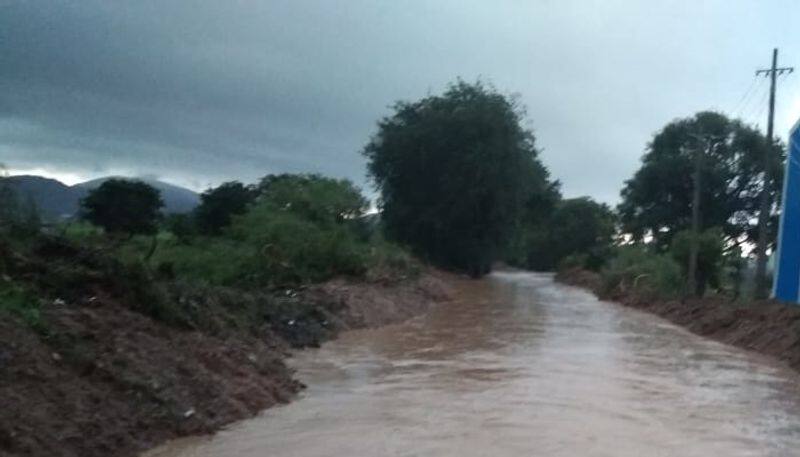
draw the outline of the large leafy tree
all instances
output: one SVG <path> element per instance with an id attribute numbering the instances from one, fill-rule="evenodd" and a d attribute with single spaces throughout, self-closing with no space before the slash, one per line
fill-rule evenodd
<path id="1" fill-rule="evenodd" d="M 527 203 L 534 207 L 539 197 L 549 192 L 548 172 L 538 159 L 533 134 L 522 125 L 524 115 L 516 102 L 481 83 L 470 84 L 460 81 L 450 86 L 443 94 L 427 97 L 415 102 L 398 102 L 394 107 L 394 113 L 379 122 L 377 132 L 363 151 L 369 162 L 368 171 L 381 194 L 380 205 L 387 235 L 410 246 L 419 254 L 438 264 L 479 275 L 488 272 L 491 262 L 497 258 L 523 214 Z"/>
<path id="2" fill-rule="evenodd" d="M 517 231 L 515 245 L 509 254 L 508 261 L 514 265 L 537 270 L 553 270 L 561 260 L 570 255 L 581 255 L 589 267 L 598 268 L 603 261 L 612 242 L 615 231 L 615 215 L 607 205 L 596 202 L 587 196 L 556 201 L 549 216 L 521 224 Z"/>
<path id="3" fill-rule="evenodd" d="M 230 224 L 233 216 L 243 214 L 256 197 L 256 190 L 237 181 L 223 183 L 215 188 L 209 189 L 201 194 L 201 203 L 194 211 L 195 218 L 199 229 L 203 232 L 209 234 L 218 234 L 222 229 Z"/>
<path id="4" fill-rule="evenodd" d="M 658 246 L 664 248 L 669 245 L 676 233 L 690 227 L 691 222 L 694 158 L 698 150 L 702 151 L 700 207 L 701 211 L 700 224 L 702 230 L 719 226 L 729 241 L 754 241 L 756 236 L 755 223 L 758 213 L 758 195 L 763 179 L 763 154 L 769 150 L 771 171 L 768 185 L 774 213 L 781 189 L 781 175 L 778 171 L 783 160 L 783 149 L 778 145 L 768 146 L 764 136 L 754 129 L 716 112 L 701 112 L 692 117 L 671 122 L 655 135 L 642 159 L 642 165 L 632 178 L 627 181 L 622 191 L 622 201 L 618 207 L 623 232 L 638 240 L 651 236 Z M 776 222 L 773 216 L 771 223 L 774 232 Z"/>
<path id="5" fill-rule="evenodd" d="M 160 210 L 164 204 L 159 191 L 146 183 L 136 180 L 110 179 L 91 191 L 81 202 L 81 217 L 95 225 L 102 227 L 108 234 L 126 234 L 130 236 L 138 234 L 154 234 L 157 230 L 157 224 L 161 217 Z"/>
<path id="6" fill-rule="evenodd" d="M 591 254 L 596 250 L 606 248 L 611 245 L 615 231 L 615 220 L 614 215 L 608 205 L 596 202 L 587 196 L 560 201 L 549 220 L 550 230 L 551 249 L 555 252 L 556 259 L 559 260 L 569 255 L 580 254 Z"/>

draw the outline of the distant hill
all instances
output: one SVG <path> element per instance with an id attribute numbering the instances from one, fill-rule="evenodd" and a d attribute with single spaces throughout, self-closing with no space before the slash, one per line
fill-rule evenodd
<path id="1" fill-rule="evenodd" d="M 91 190 L 99 186 L 108 179 L 135 179 L 147 183 L 160 191 L 165 204 L 165 213 L 183 213 L 191 211 L 199 204 L 199 195 L 195 192 L 185 188 L 153 179 L 147 179 L 120 177 L 105 177 L 70 186 L 64 184 L 57 180 L 38 176 L 26 175 L 10 176 L 7 181 L 22 198 L 30 198 L 34 201 L 43 217 L 50 220 L 67 218 L 75 215 L 78 210 L 80 200 Z"/>
<path id="2" fill-rule="evenodd" d="M 195 192 L 185 188 L 157 180 L 142 178 L 133 178 L 139 181 L 145 182 L 160 191 L 165 204 L 165 211 L 168 213 L 185 213 L 194 209 L 200 203 L 199 195 Z M 72 188 L 78 190 L 82 196 L 91 190 L 102 185 L 102 183 L 110 179 L 132 179 L 124 177 L 114 176 L 95 179 L 74 185 Z"/>
<path id="3" fill-rule="evenodd" d="M 16 193 L 24 199 L 33 199 L 42 217 L 50 220 L 64 218 L 74 215 L 77 211 L 81 194 L 71 187 L 57 180 L 38 176 L 26 175 L 10 176 L 6 182 L 10 184 Z"/>

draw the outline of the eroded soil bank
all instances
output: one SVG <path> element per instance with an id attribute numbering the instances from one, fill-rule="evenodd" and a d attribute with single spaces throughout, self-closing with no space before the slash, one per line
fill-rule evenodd
<path id="1" fill-rule="evenodd" d="M 85 457 L 132 456 L 167 440 L 181 436 L 213 432 L 224 425 L 251 416 L 268 407 L 289 401 L 302 387 L 284 362 L 291 347 L 315 346 L 344 329 L 381 325 L 401 321 L 420 313 L 450 296 L 443 274 L 428 272 L 418 278 L 386 283 L 335 280 L 296 293 L 291 302 L 304 304 L 302 318 L 277 320 L 271 325 L 265 325 L 257 334 L 228 330 L 215 333 L 170 327 L 101 294 L 79 301 L 57 301 L 41 308 L 47 323 L 46 335 L 10 319 L 0 318 L 0 455 Z M 186 307 L 204 299 L 201 292 L 186 291 Z M 224 311 L 212 318 L 225 319 Z"/>
<path id="2" fill-rule="evenodd" d="M 566 284 L 583 287 L 591 290 L 602 299 L 614 301 L 627 306 L 647 311 L 665 318 L 674 323 L 683 327 L 696 334 L 728 344 L 777 358 L 795 370 L 800 371 L 800 307 L 783 304 L 770 300 L 766 300 L 747 303 L 736 303 L 724 298 L 715 297 L 711 298 L 663 301 L 648 299 L 622 291 L 606 294 L 601 293 L 599 276 L 595 273 L 582 270 L 571 270 L 556 274 L 556 280 Z"/>

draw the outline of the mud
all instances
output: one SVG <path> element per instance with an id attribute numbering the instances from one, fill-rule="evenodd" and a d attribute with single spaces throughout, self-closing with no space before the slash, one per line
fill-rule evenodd
<path id="1" fill-rule="evenodd" d="M 420 278 L 387 285 L 337 280 L 303 291 L 295 301 L 307 303 L 317 317 L 285 324 L 293 333 L 280 328 L 265 328 L 256 333 L 228 331 L 217 334 L 165 325 L 110 298 L 101 297 L 79 304 L 68 302 L 47 304 L 42 310 L 47 323 L 46 333 L 40 333 L 9 318 L 0 318 L 0 456 L 44 456 L 85 457 L 132 456 L 165 441 L 181 436 L 210 433 L 229 423 L 255 415 L 263 409 L 290 401 L 302 387 L 285 363 L 291 347 L 320 342 L 319 334 L 329 339 L 343 329 L 380 325 L 403 320 L 447 299 L 447 288 L 441 278 L 426 274 Z M 324 334 L 316 331 L 319 326 L 328 329 Z M 300 334 L 305 340 L 291 338 Z"/>

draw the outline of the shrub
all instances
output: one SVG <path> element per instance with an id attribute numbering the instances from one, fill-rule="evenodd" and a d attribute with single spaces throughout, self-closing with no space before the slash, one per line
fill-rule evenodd
<path id="1" fill-rule="evenodd" d="M 722 268 L 724 246 L 723 231 L 718 228 L 711 228 L 699 234 L 697 239 L 698 243 L 697 268 L 695 276 L 696 286 L 695 295 L 700 296 L 704 295 L 707 285 L 718 288 L 720 284 L 720 275 Z M 676 233 L 670 245 L 670 253 L 682 269 L 684 278 L 688 278 L 688 265 L 693 237 L 692 231 L 687 230 Z"/>
<path id="2" fill-rule="evenodd" d="M 373 281 L 394 281 L 407 278 L 417 277 L 422 271 L 422 266 L 418 260 L 408 253 L 408 251 L 395 244 L 386 241 L 380 238 L 376 238 L 371 245 L 367 268 L 367 279 Z"/>
<path id="3" fill-rule="evenodd" d="M 572 254 L 565 257 L 559 262 L 558 267 L 558 271 L 565 271 L 575 269 L 585 269 L 587 264 L 588 258 L 588 254 Z"/>
<path id="4" fill-rule="evenodd" d="M 61 224 L 59 229 L 60 235 L 70 242 L 77 244 L 88 245 L 88 244 L 95 245 L 103 243 L 105 241 L 102 229 L 87 222 L 76 220 Z"/>
<path id="5" fill-rule="evenodd" d="M 141 261 L 128 264 L 112 261 L 105 272 L 110 281 L 115 293 L 119 296 L 133 309 L 154 319 L 171 325 L 188 327 L 189 323 L 187 315 L 180 307 L 178 303 L 169 297 L 163 285 L 155 281 L 148 268 Z"/>
<path id="6" fill-rule="evenodd" d="M 191 244 L 187 244 L 178 239 L 170 239 L 161 243 L 159 248 L 152 257 L 150 264 L 155 266 L 156 271 L 167 279 L 175 277 L 192 280 L 211 285 L 231 285 L 252 283 L 258 274 L 256 260 L 257 252 L 249 246 L 238 241 L 219 237 L 197 237 Z"/>
<path id="7" fill-rule="evenodd" d="M 288 211 L 282 211 L 267 203 L 261 203 L 253 207 L 249 213 L 235 219 L 231 231 L 233 237 L 245 243 L 257 252 L 256 260 L 260 277 L 258 282 L 279 286 L 320 281 L 339 275 L 360 275 L 365 272 L 368 253 L 367 245 L 358 241 L 354 233 L 345 226 L 336 225 L 328 226 L 321 226 Z"/>
<path id="8" fill-rule="evenodd" d="M 668 255 L 654 253 L 645 245 L 630 245 L 617 248 L 616 254 L 601 271 L 602 286 L 601 293 L 607 295 L 633 291 L 642 298 L 672 298 L 677 296 L 682 292 L 683 283 L 680 266 Z"/>
<path id="9" fill-rule="evenodd" d="M 21 286 L 10 282 L 5 282 L 0 278 L 0 315 L 4 314 L 18 319 L 28 326 L 41 333 L 46 333 L 46 328 L 41 315 L 39 302 L 34 296 Z"/>
<path id="10" fill-rule="evenodd" d="M 213 235 L 180 236 L 182 220 L 172 218 L 169 232 L 160 232 L 156 238 L 134 236 L 122 243 L 116 251 L 117 258 L 129 266 L 143 262 L 157 278 L 216 286 L 283 288 L 323 281 L 336 276 L 363 276 L 371 270 L 370 279 L 409 277 L 419 273 L 420 265 L 399 247 L 385 241 L 376 230 L 380 219 L 376 216 L 363 216 L 368 203 L 350 181 L 325 178 L 314 175 L 277 175 L 264 178 L 258 188 L 258 197 L 242 214 L 232 215 L 229 225 Z M 152 252 L 152 257 L 142 256 L 144 252 Z M 158 248 L 152 249 L 157 238 Z"/>
<path id="11" fill-rule="evenodd" d="M 270 205 L 276 210 L 293 213 L 303 219 L 320 225 L 339 224 L 349 220 L 355 220 L 361 217 L 369 207 L 368 202 L 361 194 L 359 189 L 347 180 L 339 180 L 314 174 L 283 174 L 279 175 L 269 175 L 263 178 L 258 186 L 259 202 Z"/>
<path id="12" fill-rule="evenodd" d="M 176 214 L 171 214 L 165 217 L 163 226 L 167 230 L 180 241 L 184 243 L 189 243 L 192 238 L 197 235 L 197 229 L 196 222 L 191 214 L 185 214 L 180 213 Z"/>

